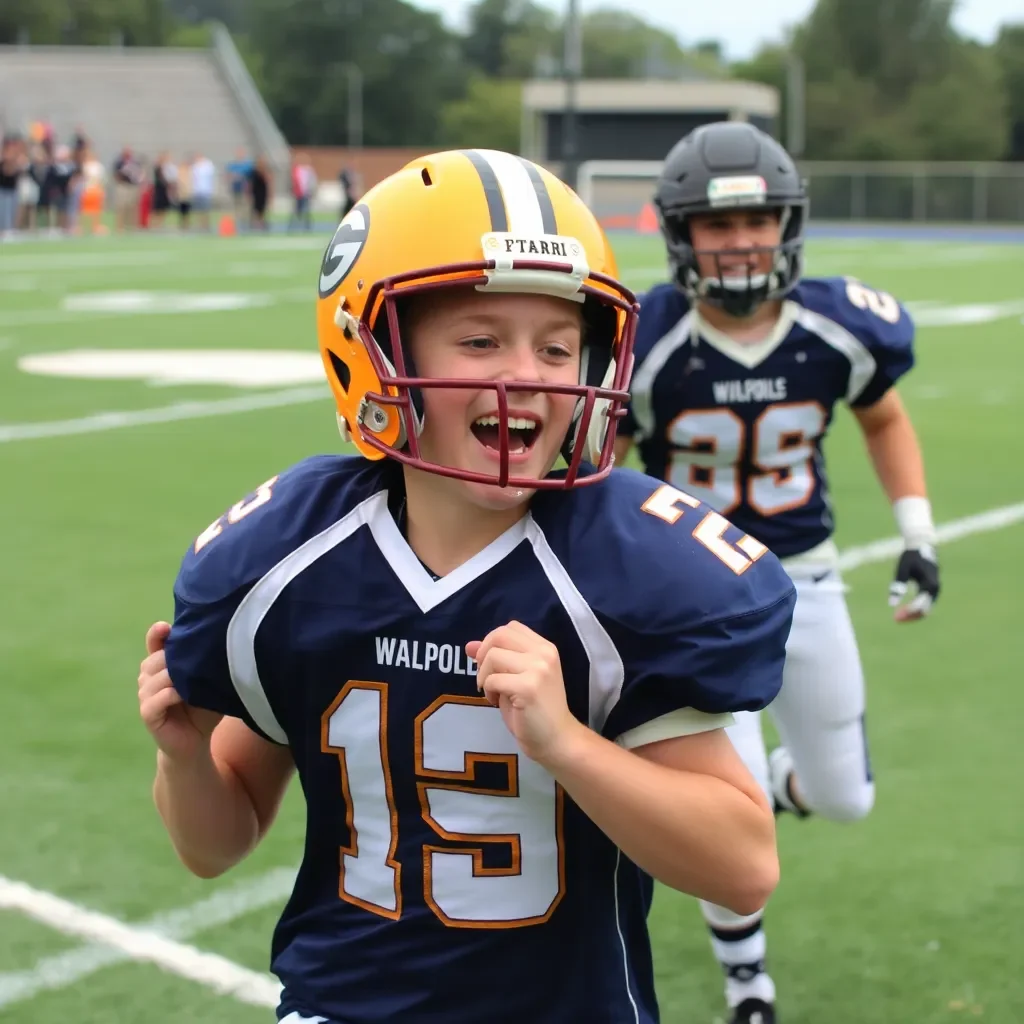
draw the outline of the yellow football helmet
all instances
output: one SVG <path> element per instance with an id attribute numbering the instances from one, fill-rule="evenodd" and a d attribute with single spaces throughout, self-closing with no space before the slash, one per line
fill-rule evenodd
<path id="1" fill-rule="evenodd" d="M 638 306 L 634 295 L 619 282 L 612 250 L 596 218 L 572 190 L 544 168 L 505 152 L 461 149 L 419 157 L 369 191 L 342 221 L 325 252 L 319 276 L 317 320 L 320 353 L 337 405 L 339 428 L 364 456 L 374 459 L 386 456 L 434 473 L 506 487 L 561 489 L 601 480 L 612 470 L 614 427 L 627 401 Z M 539 293 L 581 302 L 586 326 L 578 386 L 408 376 L 409 362 L 401 339 L 399 305 L 403 298 L 436 288 L 470 287 L 481 291 Z M 499 472 L 490 476 L 428 462 L 421 457 L 417 438 L 422 426 L 422 389 L 427 387 L 493 389 L 497 394 L 501 438 Z M 574 394 L 579 397 L 572 427 L 562 449 L 567 472 L 540 480 L 509 477 L 508 391 Z M 578 475 L 584 456 L 595 465 L 597 471 Z"/>

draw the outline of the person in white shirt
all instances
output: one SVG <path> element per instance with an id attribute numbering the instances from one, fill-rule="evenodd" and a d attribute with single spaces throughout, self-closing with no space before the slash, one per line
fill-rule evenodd
<path id="1" fill-rule="evenodd" d="M 198 154 L 192 164 L 192 204 L 198 218 L 200 228 L 205 231 L 210 228 L 210 213 L 213 203 L 216 181 L 216 168 L 212 161 L 203 154 Z"/>

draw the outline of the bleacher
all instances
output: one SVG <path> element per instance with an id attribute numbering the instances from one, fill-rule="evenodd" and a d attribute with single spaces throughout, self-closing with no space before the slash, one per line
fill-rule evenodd
<path id="1" fill-rule="evenodd" d="M 35 120 L 50 122 L 59 138 L 67 140 L 80 125 L 100 159 L 107 167 L 125 144 L 152 161 L 166 148 L 178 160 L 188 153 L 204 153 L 220 167 L 234 158 L 238 149 L 267 154 L 276 169 L 288 158 L 284 142 L 257 94 L 241 64 L 226 66 L 225 56 L 216 46 L 210 49 L 91 47 L 24 47 L 0 46 L 0 127 L 21 128 Z"/>

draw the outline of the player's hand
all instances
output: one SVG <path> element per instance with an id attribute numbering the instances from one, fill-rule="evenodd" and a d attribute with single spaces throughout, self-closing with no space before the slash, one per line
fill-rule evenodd
<path id="1" fill-rule="evenodd" d="M 586 728 L 571 713 L 568 707 L 558 651 L 555 646 L 520 622 L 514 621 L 493 630 L 481 641 L 472 641 L 466 645 L 467 654 L 478 662 L 477 685 L 492 703 L 500 709 L 505 724 L 516 739 L 523 754 L 542 766 L 555 759 L 559 750 L 576 728 Z"/>
<path id="2" fill-rule="evenodd" d="M 185 704 L 173 685 L 166 666 L 164 646 L 171 627 L 167 622 L 157 622 L 150 627 L 146 635 L 147 657 L 141 662 L 138 680 L 138 693 L 141 718 L 162 752 L 174 761 L 191 760 L 209 751 L 210 737 L 222 715 Z"/>
<path id="3" fill-rule="evenodd" d="M 895 610 L 894 617 L 897 622 L 915 621 L 924 617 L 929 613 L 940 592 L 939 567 L 935 549 L 927 544 L 916 548 L 908 548 L 902 554 L 897 565 L 894 579 L 890 586 L 889 603 Z M 903 603 L 909 592 L 910 600 Z"/>

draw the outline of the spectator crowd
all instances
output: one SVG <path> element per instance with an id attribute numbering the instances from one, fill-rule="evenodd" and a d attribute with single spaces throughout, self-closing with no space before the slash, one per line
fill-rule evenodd
<path id="1" fill-rule="evenodd" d="M 220 169 L 203 153 L 189 153 L 179 160 L 166 150 L 151 160 L 125 146 L 107 168 L 97 157 L 86 134 L 79 128 L 67 142 L 58 140 L 50 124 L 35 121 L 26 132 L 6 131 L 0 145 L 0 240 L 22 232 L 43 231 L 72 234 L 174 229 L 210 231 L 212 213 L 228 214 L 241 230 L 267 230 L 269 207 L 274 195 L 274 180 L 268 159 L 241 151 Z M 312 208 L 319 184 L 315 171 L 304 154 L 294 154 L 288 184 L 292 207 L 287 229 L 312 229 Z M 339 175 L 341 217 L 355 204 L 353 175 L 344 168 Z"/>

